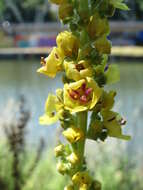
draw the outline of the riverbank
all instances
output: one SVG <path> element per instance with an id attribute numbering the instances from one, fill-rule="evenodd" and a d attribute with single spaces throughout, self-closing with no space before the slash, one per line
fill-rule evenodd
<path id="1" fill-rule="evenodd" d="M 0 48 L 0 59 L 5 59 L 12 58 L 32 56 L 32 57 L 41 56 L 47 56 L 50 52 L 52 48 L 50 47 L 30 47 L 22 48 L 15 47 L 11 48 Z M 113 46 L 112 51 L 112 55 L 113 57 L 130 58 L 142 58 L 143 60 L 143 47 L 141 46 Z"/>

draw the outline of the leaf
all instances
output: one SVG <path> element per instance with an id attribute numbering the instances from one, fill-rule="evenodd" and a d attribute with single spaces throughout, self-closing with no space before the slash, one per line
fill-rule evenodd
<path id="1" fill-rule="evenodd" d="M 114 7 L 122 10 L 130 10 L 126 4 L 122 2 L 125 0 L 110 0 L 110 3 L 114 5 Z"/>
<path id="2" fill-rule="evenodd" d="M 115 7 L 119 9 L 123 10 L 127 11 L 125 10 L 130 10 L 128 6 L 124 3 L 122 3 L 116 2 L 118 3 L 114 4 Z"/>
<path id="3" fill-rule="evenodd" d="M 120 79 L 120 74 L 119 70 L 118 65 L 110 65 L 108 70 L 107 71 L 106 73 L 105 71 L 106 80 L 107 84 L 112 84 L 118 82 Z"/>

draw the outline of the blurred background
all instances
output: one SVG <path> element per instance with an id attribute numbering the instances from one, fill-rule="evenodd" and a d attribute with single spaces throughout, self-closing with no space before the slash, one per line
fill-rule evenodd
<path id="1" fill-rule="evenodd" d="M 49 92 L 55 92 L 55 89 L 62 86 L 60 74 L 54 80 L 38 74 L 35 72 L 40 66 L 40 56 L 47 56 L 52 46 L 56 44 L 55 38 L 59 31 L 61 31 L 65 28 L 59 23 L 57 13 L 57 7 L 48 3 L 48 0 L 0 0 L 0 138 L 0 190 L 63 190 L 67 180 L 56 172 L 56 162 L 52 148 L 54 147 L 57 141 L 59 134 L 57 124 L 50 127 L 39 126 L 38 119 L 44 112 L 44 104 Z M 87 162 L 94 176 L 103 183 L 103 190 L 143 190 L 143 142 L 142 138 L 143 130 L 143 32 L 143 0 L 126 0 L 131 10 L 126 12 L 116 11 L 115 15 L 110 22 L 111 26 L 111 33 L 110 38 L 113 44 L 112 56 L 110 58 L 110 62 L 118 64 L 121 72 L 121 78 L 120 82 L 107 88 L 117 90 L 117 95 L 115 109 L 121 113 L 128 121 L 124 131 L 132 136 L 131 142 L 123 142 L 119 140 L 111 139 L 103 143 L 87 142 Z"/>

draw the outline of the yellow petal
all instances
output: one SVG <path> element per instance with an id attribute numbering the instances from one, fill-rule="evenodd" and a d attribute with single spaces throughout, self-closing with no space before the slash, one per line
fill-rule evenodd
<path id="1" fill-rule="evenodd" d="M 107 130 L 109 136 L 112 137 L 120 138 L 121 139 L 126 140 L 130 140 L 131 137 L 127 135 L 123 135 L 122 132 L 122 128 L 118 121 L 117 120 L 117 113 L 112 111 L 107 110 L 103 110 L 102 109 L 101 114 L 103 117 L 103 124 L 106 129 L 107 127 L 108 132 Z"/>
<path id="2" fill-rule="evenodd" d="M 59 48 L 54 47 L 50 54 L 46 59 L 45 57 L 45 65 L 43 66 L 39 69 L 38 70 L 37 72 L 44 74 L 52 78 L 54 78 L 56 76 L 57 72 L 58 72 L 62 70 L 62 65 L 64 57 L 62 53 Z"/>
<path id="3" fill-rule="evenodd" d="M 50 125 L 58 121 L 57 106 L 58 102 L 57 101 L 57 97 L 55 95 L 49 94 L 49 95 L 46 101 L 45 106 L 45 114 L 39 118 L 39 121 L 41 125 Z"/>
<path id="4" fill-rule="evenodd" d="M 53 116 L 50 117 L 49 115 L 45 114 L 39 118 L 39 123 L 42 125 L 51 125 L 58 121 L 58 116 L 57 115 Z"/>
<path id="5" fill-rule="evenodd" d="M 92 101 L 90 105 L 90 109 L 92 109 L 96 104 L 101 96 L 103 91 L 92 78 L 87 77 L 88 84 L 93 90 L 93 94 Z"/>

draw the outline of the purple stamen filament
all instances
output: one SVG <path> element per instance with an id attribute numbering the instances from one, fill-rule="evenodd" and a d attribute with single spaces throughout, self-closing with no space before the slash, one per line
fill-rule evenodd
<path id="1" fill-rule="evenodd" d="M 83 83 L 81 87 L 79 89 L 75 90 L 71 89 L 68 91 L 70 96 L 73 100 L 78 100 L 82 103 L 88 103 L 91 99 L 91 97 L 90 96 L 93 90 L 92 88 L 86 88 L 86 83 Z"/>

